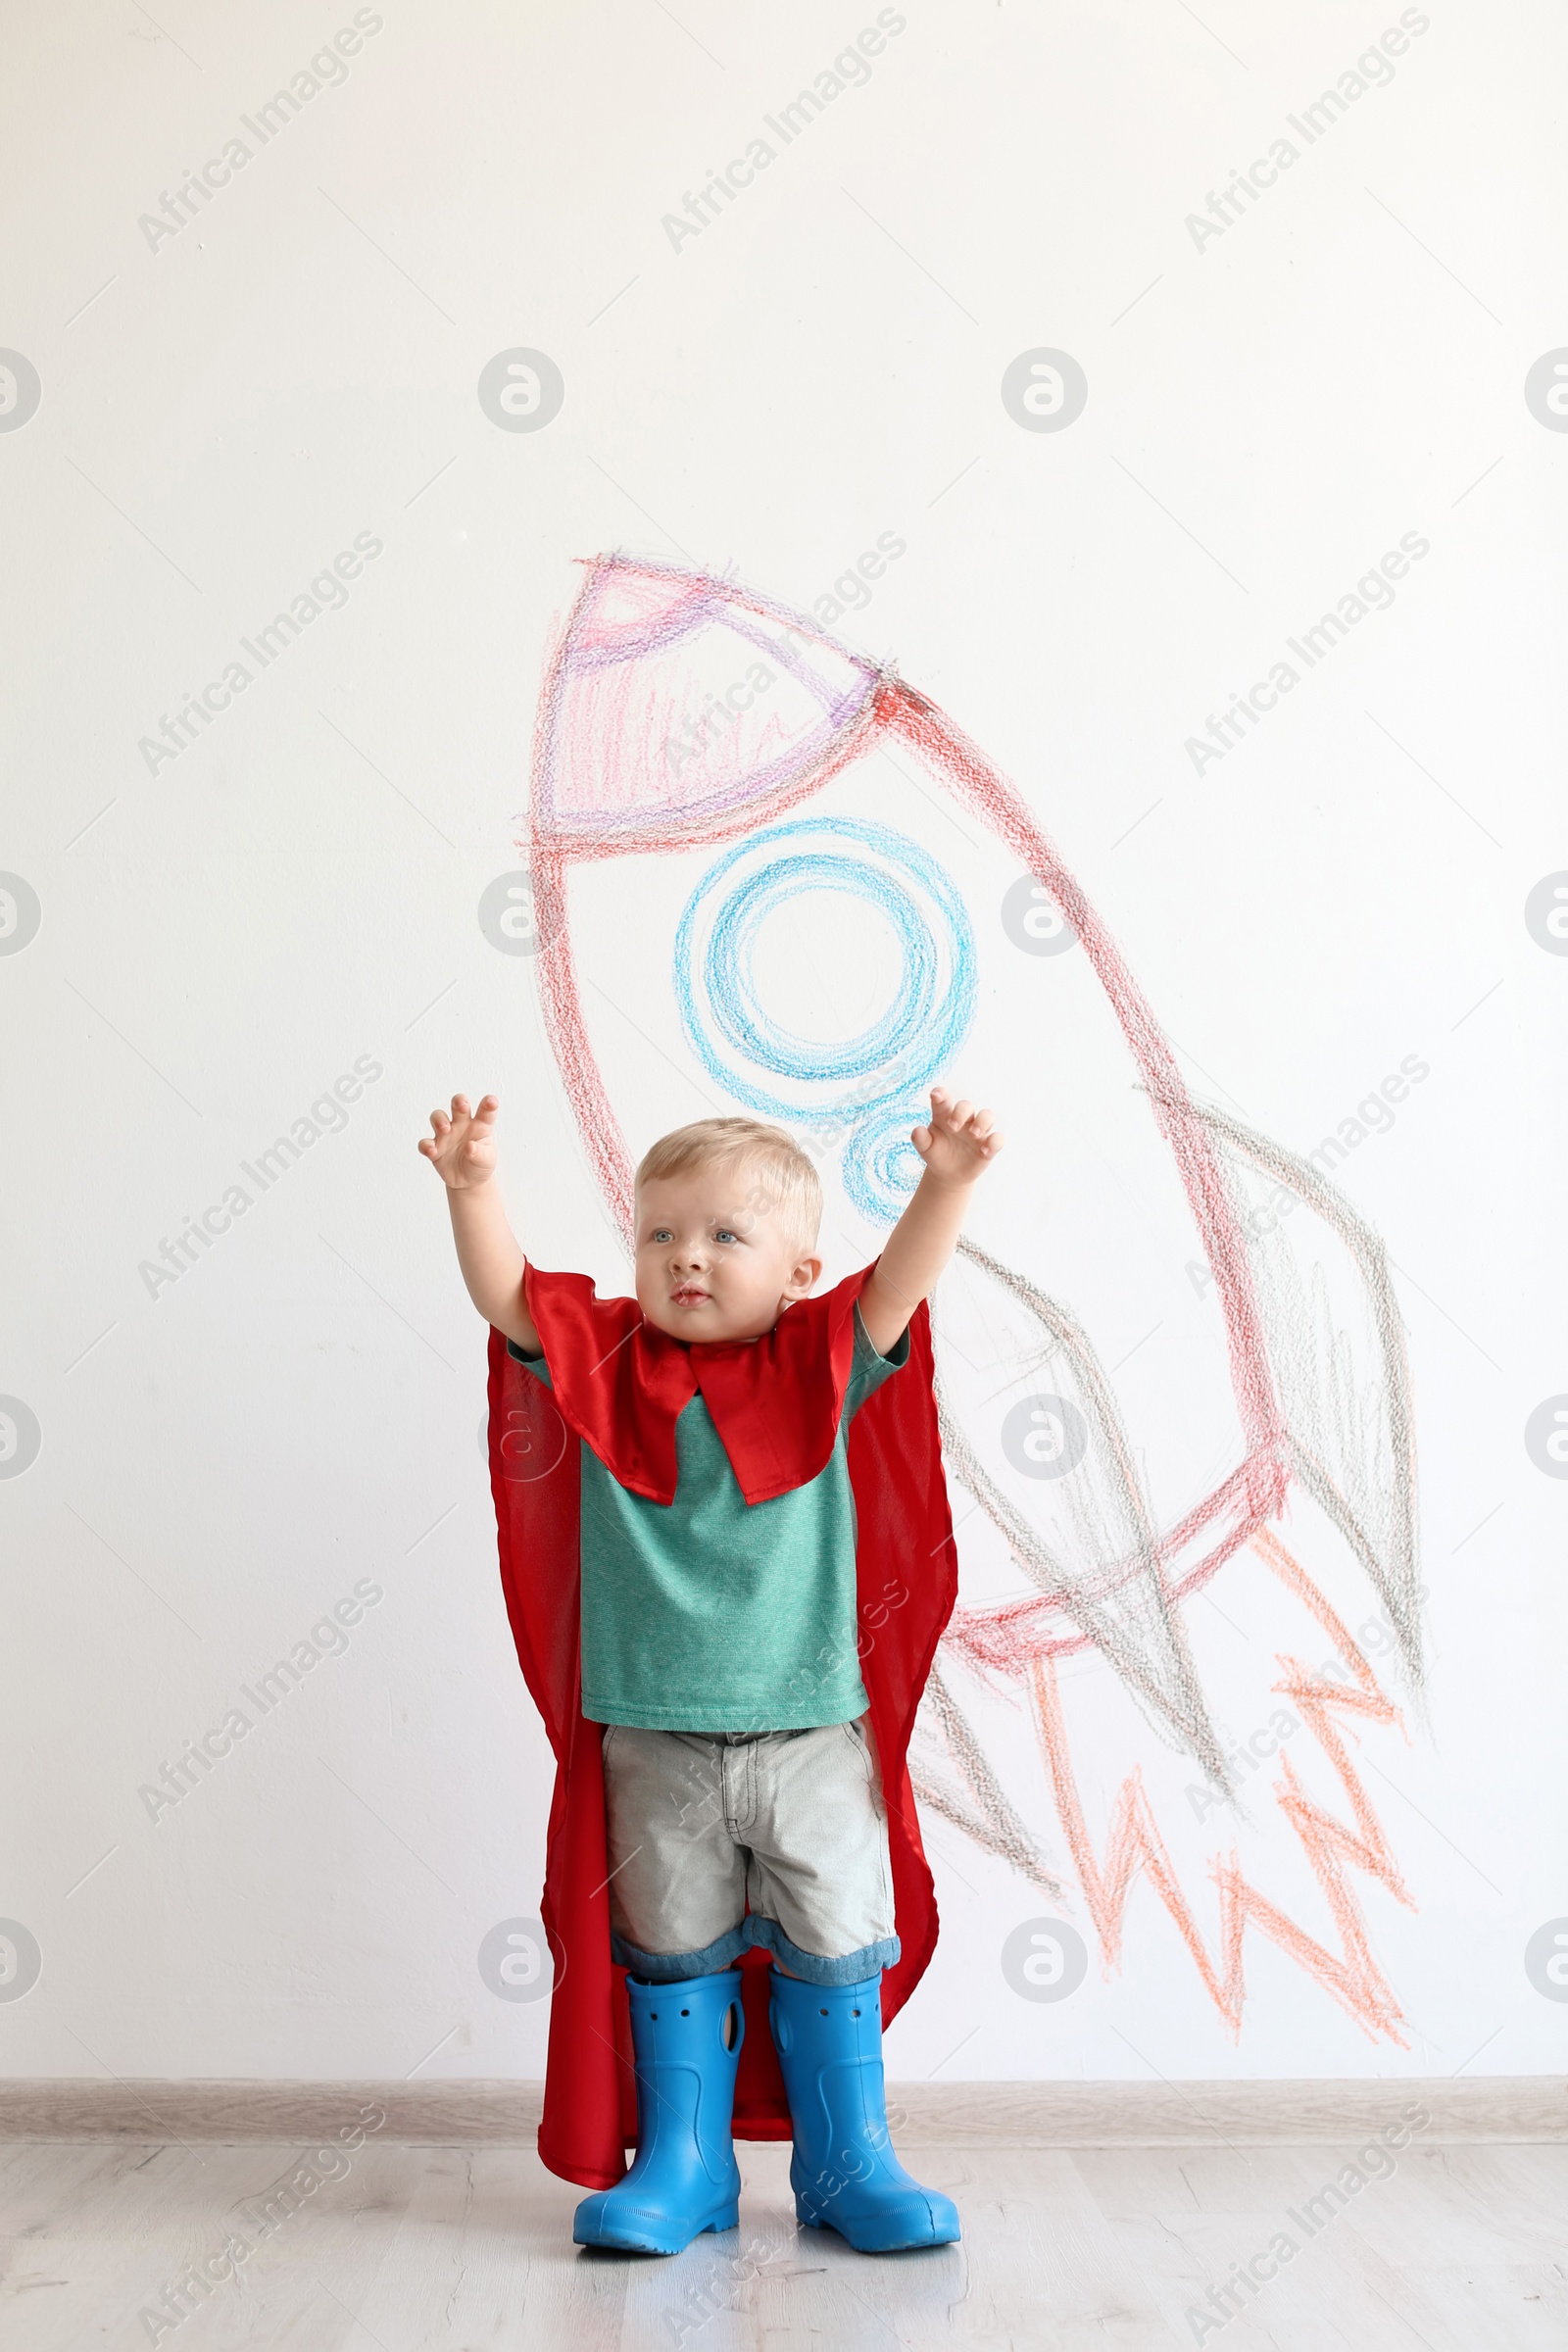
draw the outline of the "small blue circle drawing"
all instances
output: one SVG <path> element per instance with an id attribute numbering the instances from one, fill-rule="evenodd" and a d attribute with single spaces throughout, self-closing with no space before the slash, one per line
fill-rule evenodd
<path id="1" fill-rule="evenodd" d="M 855 1207 L 873 1222 L 894 1220 L 919 1178 L 920 1164 L 907 1132 L 930 1113 L 920 1089 L 945 1066 L 968 1030 L 976 1002 L 973 935 L 959 893 L 942 867 L 908 837 L 868 820 L 824 815 L 764 829 L 726 853 L 703 876 L 682 913 L 674 948 L 674 991 L 688 1042 L 710 1077 L 757 1113 L 846 1138 L 842 1173 Z M 833 1042 L 804 1036 L 770 1014 L 760 999 L 756 967 L 759 940 L 768 920 L 793 900 L 824 894 L 871 910 L 892 935 L 900 964 L 888 1004 L 865 1028 Z"/>
<path id="2" fill-rule="evenodd" d="M 930 1121 L 930 1100 L 916 1096 L 877 1111 L 854 1131 L 841 1155 L 841 1171 L 847 1195 L 858 1210 L 871 1223 L 895 1221 L 919 1181 L 923 1166 L 909 1137 L 912 1126 Z"/>

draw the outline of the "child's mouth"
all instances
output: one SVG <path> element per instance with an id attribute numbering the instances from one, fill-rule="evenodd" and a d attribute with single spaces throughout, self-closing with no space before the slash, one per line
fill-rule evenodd
<path id="1" fill-rule="evenodd" d="M 674 1290 L 671 1295 L 672 1302 L 678 1305 L 694 1305 L 706 1302 L 710 1296 L 706 1291 L 690 1286 L 684 1286 Z"/>

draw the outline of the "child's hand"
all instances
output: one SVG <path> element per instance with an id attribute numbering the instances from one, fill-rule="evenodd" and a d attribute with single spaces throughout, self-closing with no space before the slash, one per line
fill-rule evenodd
<path id="1" fill-rule="evenodd" d="M 928 1173 L 944 1185 L 966 1186 L 972 1184 L 1003 1147 L 1004 1138 L 995 1128 L 992 1113 L 961 1099 L 955 1103 L 944 1088 L 931 1088 L 932 1120 L 930 1126 L 916 1126 L 910 1139 Z"/>
<path id="2" fill-rule="evenodd" d="M 474 1190 L 489 1182 L 495 1172 L 497 1160 L 494 1124 L 500 1097 L 488 1092 L 474 1110 L 464 1094 L 453 1096 L 451 1116 L 437 1109 L 429 1115 L 434 1138 L 420 1138 L 416 1149 L 431 1162 L 450 1192 Z"/>

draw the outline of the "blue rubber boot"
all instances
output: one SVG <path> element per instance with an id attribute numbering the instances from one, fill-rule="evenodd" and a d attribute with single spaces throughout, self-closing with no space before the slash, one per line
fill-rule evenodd
<path id="1" fill-rule="evenodd" d="M 954 2242 L 961 2235 L 956 2208 L 947 2196 L 919 2185 L 892 2154 L 886 2119 L 879 1976 L 855 1985 L 824 1987 L 773 1969 L 769 2018 L 787 2090 L 793 2125 L 791 2179 L 800 2222 L 810 2227 L 830 2226 L 859 2252 L 878 2253 Z"/>
<path id="2" fill-rule="evenodd" d="M 734 2088 L 744 2029 L 739 1973 L 729 1969 L 670 1984 L 654 1984 L 627 1976 L 637 2092 L 638 2141 L 633 2164 L 615 2187 L 588 2195 L 576 2209 L 572 2238 L 577 2244 L 668 2255 L 683 2250 L 700 2232 L 737 2228 L 740 2176 L 730 2137 Z"/>

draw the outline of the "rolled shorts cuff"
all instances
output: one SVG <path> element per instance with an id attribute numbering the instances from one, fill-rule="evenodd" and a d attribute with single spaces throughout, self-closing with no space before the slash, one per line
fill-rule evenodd
<path id="1" fill-rule="evenodd" d="M 702 1949 L 676 1954 L 655 1954 L 642 1949 L 612 1932 L 611 1939 L 612 1961 L 643 1981 L 663 1984 L 676 1983 L 730 1967 L 749 1948 L 765 1948 L 803 1981 L 831 1987 L 863 1983 L 898 1963 L 902 1949 L 898 1936 L 882 1938 L 848 1955 L 831 1957 L 807 1952 L 793 1942 L 775 1921 L 749 1914 L 739 1925 Z"/>
<path id="2" fill-rule="evenodd" d="M 809 1953 L 793 1942 L 775 1921 L 751 1915 L 744 1921 L 749 1944 L 766 1949 L 801 1980 L 824 1986 L 839 1986 L 862 1984 L 898 1963 L 902 1946 L 897 1936 L 882 1938 L 845 1956 L 830 1957 Z"/>
<path id="3" fill-rule="evenodd" d="M 701 1949 L 679 1954 L 657 1954 L 646 1951 L 612 1931 L 611 1941 L 612 1961 L 638 1979 L 659 1984 L 680 1983 L 692 1977 L 714 1973 L 733 1964 L 749 1945 L 745 1929 L 749 1922 L 745 1922 Z"/>

